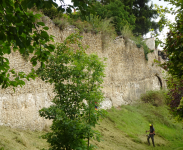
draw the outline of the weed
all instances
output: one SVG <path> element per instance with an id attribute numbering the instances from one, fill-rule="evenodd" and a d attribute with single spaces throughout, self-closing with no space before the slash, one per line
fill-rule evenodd
<path id="1" fill-rule="evenodd" d="M 125 25 L 121 31 L 123 37 L 126 43 L 129 39 L 133 39 L 134 37 L 132 31 L 129 27 L 128 25 Z"/>
<path id="2" fill-rule="evenodd" d="M 67 20 L 68 19 L 62 18 L 56 18 L 52 21 L 56 24 L 55 25 L 59 27 L 62 32 L 69 24 Z"/>

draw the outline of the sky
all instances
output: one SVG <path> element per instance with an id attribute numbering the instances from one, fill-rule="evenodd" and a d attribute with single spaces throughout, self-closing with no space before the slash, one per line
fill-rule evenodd
<path id="1" fill-rule="evenodd" d="M 166 2 L 163 0 L 159 1 L 161 0 L 151 0 L 151 2 L 148 4 L 150 5 L 152 1 L 154 3 L 152 4 L 156 4 L 160 6 L 163 6 L 163 8 L 167 7 L 170 8 L 173 6 L 171 5 L 167 2 Z M 159 39 L 164 41 L 164 43 L 166 38 L 166 34 L 169 30 L 168 29 L 168 27 L 165 27 L 158 37 Z M 170 21 L 174 22 L 175 20 L 175 16 L 168 14 L 167 17 Z M 71 0 L 64 0 L 65 4 L 67 4 L 72 5 L 72 4 Z M 151 36 L 151 34 L 149 33 L 145 35 L 144 38 L 150 38 Z M 60 1 L 58 0 L 55 1 L 59 4 L 57 5 L 60 5 Z M 162 49 L 164 48 L 158 47 L 158 49 Z M 157 20 L 158 22 L 158 19 Z"/>

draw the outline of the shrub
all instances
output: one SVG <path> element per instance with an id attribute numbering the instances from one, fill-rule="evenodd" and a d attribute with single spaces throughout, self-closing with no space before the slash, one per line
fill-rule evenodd
<path id="1" fill-rule="evenodd" d="M 61 18 L 63 14 L 60 12 L 58 12 L 57 8 L 53 7 L 49 9 L 47 8 L 43 9 L 42 11 L 44 15 L 49 17 L 51 19 L 57 18 Z"/>
<path id="2" fill-rule="evenodd" d="M 122 35 L 125 40 L 132 39 L 134 38 L 132 31 L 128 25 L 125 25 L 121 31 Z"/>
<path id="3" fill-rule="evenodd" d="M 171 112 L 176 118 L 178 120 L 183 120 L 183 102 L 182 104 L 183 100 L 183 80 L 182 78 L 178 78 L 175 76 L 171 76 L 166 78 L 167 79 L 168 93 L 167 95 L 168 99 L 167 104 L 169 105 Z"/>
<path id="4" fill-rule="evenodd" d="M 70 19 L 72 20 L 69 20 L 70 24 L 76 26 L 74 27 L 78 28 L 80 33 L 87 32 L 85 33 L 92 31 L 92 26 L 86 21 L 81 21 L 81 19 L 74 20 Z"/>
<path id="5" fill-rule="evenodd" d="M 69 24 L 67 20 L 68 19 L 62 18 L 58 19 L 60 18 L 55 18 L 53 21 L 55 24 L 57 26 L 61 29 L 59 30 L 64 30 Z"/>
<path id="6" fill-rule="evenodd" d="M 142 94 L 140 98 L 142 102 L 147 103 L 149 103 L 153 105 L 154 106 L 158 106 L 156 107 L 161 106 L 164 104 L 165 104 L 166 100 L 166 92 L 162 90 L 158 90 L 160 91 L 148 91 L 144 94 Z"/>

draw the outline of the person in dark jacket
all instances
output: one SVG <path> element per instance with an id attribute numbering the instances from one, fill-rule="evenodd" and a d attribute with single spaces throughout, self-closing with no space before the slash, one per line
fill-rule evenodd
<path id="1" fill-rule="evenodd" d="M 153 145 L 155 148 L 154 140 L 155 130 L 153 126 L 153 124 L 148 125 L 150 126 L 150 130 L 149 130 L 145 132 L 150 132 L 147 138 L 149 144 L 150 146 L 150 142 L 149 140 L 151 137 Z"/>

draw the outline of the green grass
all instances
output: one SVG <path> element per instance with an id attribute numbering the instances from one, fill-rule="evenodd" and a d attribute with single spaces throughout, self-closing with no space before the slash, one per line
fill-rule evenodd
<path id="1" fill-rule="evenodd" d="M 141 150 L 152 149 L 157 150 L 161 150 L 165 149 L 168 150 L 179 149 L 183 149 L 183 131 L 181 123 L 177 123 L 172 119 L 170 117 L 167 106 L 162 106 L 156 107 L 150 104 L 140 104 L 121 106 L 122 107 L 117 109 L 113 108 L 108 111 L 108 117 L 102 121 L 98 127 L 97 127 L 102 133 L 104 141 L 99 143 L 97 142 L 93 142 L 98 145 L 99 149 L 113 149 L 113 147 L 106 147 L 105 143 L 106 144 L 114 146 L 114 149 L 126 149 L 133 150 L 131 149 Z M 149 125 L 150 123 L 154 124 L 155 131 L 156 131 L 155 140 L 156 148 L 147 145 L 146 130 L 149 130 Z M 109 133 L 107 133 L 110 132 L 110 136 Z M 113 136 L 113 138 L 110 137 Z"/>
<path id="2" fill-rule="evenodd" d="M 158 107 L 152 105 L 148 103 L 142 103 L 140 104 L 128 105 L 122 106 L 119 108 L 113 108 L 108 111 L 108 116 L 104 119 L 100 121 L 100 125 L 96 125 L 96 129 L 100 131 L 103 137 L 102 136 L 101 142 L 93 141 L 92 140 L 92 144 L 95 144 L 98 148 L 98 150 L 159 150 L 183 150 L 183 131 L 181 123 L 177 123 L 173 120 L 169 114 L 168 109 L 164 104 Z M 41 135 L 46 133 L 45 132 L 31 131 L 15 129 L 12 129 L 8 127 L 0 126 L 0 149 L 2 146 L 6 150 L 34 150 L 46 148 L 48 149 L 48 143 L 46 143 L 46 140 L 40 138 Z M 155 139 L 155 143 L 156 147 L 155 148 L 151 145 L 149 146 L 147 145 L 146 130 L 149 130 L 149 125 L 150 123 L 154 124 L 155 132 L 156 132 Z"/>

